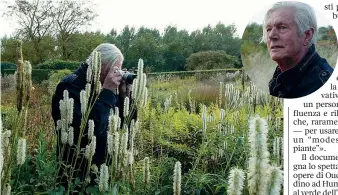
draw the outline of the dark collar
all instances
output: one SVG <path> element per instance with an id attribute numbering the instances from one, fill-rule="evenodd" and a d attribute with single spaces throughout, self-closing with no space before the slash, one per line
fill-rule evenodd
<path id="1" fill-rule="evenodd" d="M 78 69 L 74 72 L 80 79 L 81 81 L 82 79 L 86 80 L 86 75 L 88 67 L 88 64 L 86 62 L 82 62 Z"/>
<path id="2" fill-rule="evenodd" d="M 310 63 L 312 59 L 316 58 L 315 57 L 319 56 L 316 51 L 314 45 L 312 45 L 308 50 L 308 51 L 304 57 L 302 58 L 301 62 L 294 67 L 286 71 L 282 72 L 278 65 L 271 80 L 269 84 L 270 89 L 270 93 L 276 87 L 280 88 L 280 87 L 284 88 L 285 92 L 286 92 L 290 91 L 293 87 L 299 84 L 303 78 L 303 77 L 308 70 L 313 66 L 313 63 Z"/>
<path id="3" fill-rule="evenodd" d="M 82 89 L 84 89 L 87 82 L 86 80 L 86 76 L 88 67 L 88 64 L 86 62 L 82 62 L 78 69 L 74 71 L 74 73 L 77 77 L 77 79 L 76 79 L 74 84 L 78 87 Z"/>

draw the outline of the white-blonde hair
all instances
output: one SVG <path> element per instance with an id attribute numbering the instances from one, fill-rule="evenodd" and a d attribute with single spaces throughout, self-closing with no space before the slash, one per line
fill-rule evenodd
<path id="1" fill-rule="evenodd" d="M 317 22 L 315 13 L 313 9 L 310 5 L 301 2 L 291 1 L 281 1 L 283 2 L 278 2 L 273 5 L 267 12 L 264 19 L 263 24 L 263 34 L 262 41 L 265 42 L 267 41 L 267 36 L 266 29 L 267 21 L 272 13 L 279 9 L 288 8 L 293 8 L 295 11 L 293 15 L 294 17 L 294 21 L 296 24 L 298 29 L 299 35 L 303 34 L 303 33 L 311 28 L 315 29 L 314 30 L 314 33 L 309 46 L 316 43 L 317 29 Z"/>
<path id="2" fill-rule="evenodd" d="M 96 51 L 101 53 L 101 63 L 102 67 L 111 66 L 115 65 L 117 62 L 121 62 L 122 63 L 124 59 L 124 57 L 120 50 L 114 44 L 108 43 L 103 43 L 99 45 L 98 45 L 89 56 L 87 60 L 86 59 L 87 64 L 90 64 L 92 61 L 93 52 Z"/>

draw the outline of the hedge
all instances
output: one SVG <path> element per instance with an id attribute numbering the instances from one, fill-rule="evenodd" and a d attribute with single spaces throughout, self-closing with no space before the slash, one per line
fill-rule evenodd
<path id="1" fill-rule="evenodd" d="M 15 63 L 9 62 L 8 62 L 4 61 L 6 62 L 1 62 L 1 71 L 3 71 L 5 69 L 16 69 L 17 68 Z"/>
<path id="2" fill-rule="evenodd" d="M 60 70 L 67 69 L 71 70 L 75 70 L 80 66 L 81 62 L 75 61 L 67 61 L 59 60 L 56 60 L 52 61 L 46 61 L 40 64 L 38 64 L 36 68 L 39 69 L 45 69 Z"/>
<path id="3" fill-rule="evenodd" d="M 176 74 L 174 75 L 178 74 L 179 75 L 184 74 L 188 74 L 203 73 L 222 72 L 233 72 L 240 71 L 243 69 L 232 68 L 229 68 L 225 69 L 218 69 L 202 70 L 197 70 L 183 71 L 179 71 L 163 72 L 159 72 L 147 73 L 147 75 L 155 75 L 172 74 Z"/>
<path id="4" fill-rule="evenodd" d="M 147 76 L 149 79 L 154 78 L 158 78 L 160 77 L 165 78 L 169 78 L 173 77 L 182 79 L 190 77 L 194 77 L 198 80 L 208 79 L 213 77 L 217 77 L 219 75 L 226 75 L 229 73 L 234 73 L 238 71 L 241 73 L 243 69 L 229 68 L 225 69 L 221 69 L 201 70 L 183 71 L 165 72 L 161 72 L 147 73 Z"/>
<path id="5" fill-rule="evenodd" d="M 32 72 L 32 82 L 35 83 L 40 83 L 44 80 L 48 80 L 49 76 L 55 70 L 47 69 L 33 69 Z M 2 76 L 3 75 L 14 74 L 16 70 L 17 69 L 5 69 L 1 71 Z"/>
<path id="6" fill-rule="evenodd" d="M 233 73 L 237 71 L 242 71 L 242 69 L 230 68 L 226 68 L 228 69 L 219 69 L 203 70 L 199 70 L 181 71 L 165 72 L 161 72 L 147 73 L 147 76 L 152 77 L 152 76 L 165 75 L 173 75 L 178 76 L 181 78 L 187 77 L 194 76 L 197 74 L 201 74 L 224 73 Z"/>

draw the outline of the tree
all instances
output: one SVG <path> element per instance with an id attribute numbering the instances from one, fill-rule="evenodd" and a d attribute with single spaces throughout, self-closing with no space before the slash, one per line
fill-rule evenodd
<path id="1" fill-rule="evenodd" d="M 68 56 L 68 60 L 79 61 L 85 61 L 95 47 L 104 42 L 105 38 L 105 37 L 102 33 L 98 32 L 86 32 L 82 33 L 74 33 L 69 39 L 67 48 Z"/>
<path id="2" fill-rule="evenodd" d="M 176 27 L 168 26 L 165 30 L 165 32 L 163 36 L 163 48 L 164 46 L 163 56 L 165 61 L 164 70 L 169 71 L 180 71 L 185 70 L 186 58 L 190 57 L 189 56 L 192 52 L 191 44 L 189 36 L 189 33 L 185 30 L 178 31 Z"/>
<path id="3" fill-rule="evenodd" d="M 263 26 L 259 24 L 255 23 L 250 23 L 252 24 L 248 24 L 247 27 L 246 27 L 242 37 L 241 54 L 244 55 L 249 55 L 255 53 L 263 52 L 267 50 L 265 43 L 261 42 L 262 41 L 263 31 Z"/>
<path id="4" fill-rule="evenodd" d="M 192 49 L 194 53 L 201 51 L 218 50 L 222 50 L 231 55 L 235 56 L 239 56 L 240 52 L 239 53 L 240 49 L 241 41 L 237 36 L 236 38 L 236 28 L 234 24 L 226 26 L 221 23 L 219 23 L 214 27 L 213 28 L 209 25 L 201 30 L 203 31 L 197 30 L 192 32 L 190 36 L 191 38 Z"/>
<path id="5" fill-rule="evenodd" d="M 74 45 L 69 44 L 73 35 L 79 32 L 84 27 L 91 24 L 89 23 L 97 16 L 92 10 L 88 1 L 84 0 L 77 1 L 73 0 L 60 0 L 56 1 L 46 0 L 15 0 L 14 4 L 8 4 L 5 14 L 10 18 L 18 21 L 20 27 L 17 32 L 17 36 L 25 42 L 29 42 L 35 51 L 32 55 L 33 60 L 31 60 L 32 64 L 37 64 L 57 56 L 59 51 L 61 59 L 67 60 L 71 54 L 68 48 Z M 52 39 L 58 39 L 55 41 Z"/>
<path id="6" fill-rule="evenodd" d="M 135 28 L 133 27 L 129 27 L 128 25 L 124 27 L 122 31 L 116 38 L 116 43 L 113 43 L 120 49 L 123 54 L 125 58 L 125 63 L 127 67 L 132 67 L 130 66 L 129 65 L 129 59 L 130 52 L 129 50 L 131 46 L 131 42 L 134 40 L 135 34 Z"/>
<path id="7" fill-rule="evenodd" d="M 81 28 L 90 25 L 90 22 L 97 16 L 90 7 L 90 5 L 85 1 L 65 0 L 57 2 L 54 8 L 53 13 L 55 17 L 55 22 L 58 35 L 58 40 L 60 45 L 62 59 L 67 60 L 70 54 L 68 50 L 69 42 L 74 33 L 78 32 Z"/>
<path id="8" fill-rule="evenodd" d="M 19 42 L 14 38 L 9 38 L 5 36 L 1 40 L 1 61 L 6 61 L 11 62 L 16 64 L 16 63 L 18 59 L 18 54 L 17 49 L 19 45 Z"/>
<path id="9" fill-rule="evenodd" d="M 116 44 L 117 35 L 117 31 L 113 28 L 110 32 L 110 33 L 105 36 L 105 42 L 112 43 L 112 44 Z"/>
<path id="10" fill-rule="evenodd" d="M 130 44 L 130 47 L 128 53 L 128 64 L 126 64 L 126 68 L 136 67 L 138 62 L 138 58 L 143 58 L 145 68 L 149 69 L 153 69 L 155 71 L 160 71 L 164 70 L 163 47 L 162 43 L 162 39 L 158 30 L 156 29 L 149 29 L 141 27 L 136 34 L 134 38 Z"/>
<path id="11" fill-rule="evenodd" d="M 54 19 L 54 15 L 52 12 L 52 2 L 49 0 L 35 0 L 31 1 L 23 0 L 16 0 L 14 4 L 7 6 L 6 16 L 17 20 L 20 26 L 20 27 L 17 31 L 18 37 L 26 41 L 31 42 L 33 49 L 34 47 L 36 59 L 32 60 L 32 63 L 35 64 L 44 61 L 46 57 L 45 52 L 46 48 L 43 48 L 41 44 L 45 36 L 49 35 L 51 31 Z"/>
<path id="12" fill-rule="evenodd" d="M 263 34 L 263 29 L 262 25 L 258 24 L 254 22 L 247 25 L 243 34 L 242 39 L 245 40 L 249 40 L 255 43 L 259 44 L 261 42 Z"/>

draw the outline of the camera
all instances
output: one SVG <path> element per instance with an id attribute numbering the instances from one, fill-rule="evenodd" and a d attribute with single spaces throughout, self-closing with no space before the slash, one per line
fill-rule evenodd
<path id="1" fill-rule="evenodd" d="M 126 80 L 126 83 L 131 84 L 133 83 L 133 81 L 137 76 L 137 74 L 131 73 L 127 71 L 120 70 L 121 75 L 122 73 L 122 78 L 125 82 Z"/>

